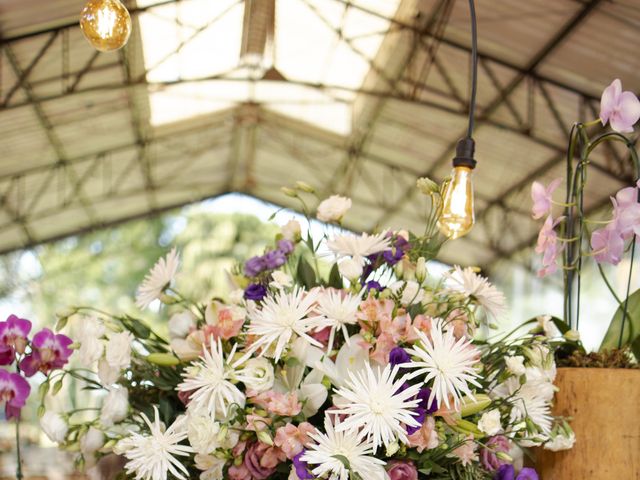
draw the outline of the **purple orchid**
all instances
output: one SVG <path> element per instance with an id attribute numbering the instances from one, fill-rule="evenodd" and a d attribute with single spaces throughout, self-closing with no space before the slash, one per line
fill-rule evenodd
<path id="1" fill-rule="evenodd" d="M 623 239 L 627 240 L 634 235 L 640 236 L 640 179 L 634 187 L 627 187 L 620 190 L 612 200 L 614 207 L 614 220 Z"/>
<path id="2" fill-rule="evenodd" d="M 0 403 L 5 402 L 6 418 L 17 418 L 21 409 L 24 405 L 30 393 L 31 388 L 28 382 L 20 375 L 16 373 L 10 373 L 4 370 L 0 370 Z"/>
<path id="3" fill-rule="evenodd" d="M 594 259 L 599 263 L 608 263 L 616 265 L 621 261 L 624 250 L 624 240 L 618 228 L 615 221 L 603 228 L 595 230 L 592 234 L 591 241 L 591 247 L 594 253 Z"/>
<path id="4" fill-rule="evenodd" d="M 28 343 L 28 335 L 32 327 L 31 321 L 19 318 L 14 315 L 10 315 L 5 322 L 0 322 L 0 365 L 7 365 L 13 362 L 14 353 L 23 354 Z"/>
<path id="5" fill-rule="evenodd" d="M 69 346 L 74 342 L 68 337 L 61 334 L 55 334 L 49 329 L 45 328 L 36 334 L 33 339 L 32 344 L 33 351 L 22 360 L 20 367 L 27 377 L 33 376 L 36 372 L 40 371 L 46 374 L 52 370 L 62 368 L 67 362 L 73 351 Z"/>
<path id="6" fill-rule="evenodd" d="M 257 301 L 261 300 L 265 297 L 267 292 L 266 287 L 260 284 L 251 284 L 246 288 L 244 295 L 245 299 Z"/>
<path id="7" fill-rule="evenodd" d="M 633 126 L 640 118 L 640 102 L 633 92 L 627 91 L 622 92 L 622 85 L 620 79 L 615 79 L 603 92 L 601 98 L 600 119 L 603 125 L 610 123 L 612 129 L 617 132 L 624 133 L 628 133 L 633 132 Z"/>
<path id="8" fill-rule="evenodd" d="M 550 184 L 545 188 L 540 182 L 534 181 L 531 187 L 531 195 L 533 203 L 532 212 L 532 217 L 535 219 L 539 219 L 548 214 L 552 208 L 552 193 L 562 184 L 562 178 L 557 178 L 550 182 Z"/>
<path id="9" fill-rule="evenodd" d="M 542 262 L 543 268 L 537 273 L 541 277 L 554 273 L 557 269 L 556 259 L 564 247 L 558 245 L 557 233 L 553 230 L 563 219 L 565 217 L 559 217 L 554 221 L 550 214 L 545 221 L 539 233 L 537 244 L 535 249 L 536 253 L 543 253 L 543 258 Z"/>

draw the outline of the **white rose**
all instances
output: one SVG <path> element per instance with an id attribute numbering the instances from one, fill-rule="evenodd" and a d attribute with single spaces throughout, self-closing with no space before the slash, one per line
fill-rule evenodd
<path id="1" fill-rule="evenodd" d="M 40 420 L 40 426 L 44 432 L 52 442 L 63 443 L 65 440 L 66 435 L 68 431 L 68 425 L 61 415 L 47 410 Z"/>
<path id="2" fill-rule="evenodd" d="M 105 327 L 96 317 L 80 317 L 76 323 L 75 334 L 80 346 L 77 353 L 78 357 L 83 365 L 88 366 L 92 365 L 102 356 L 104 349 L 104 344 L 101 338 L 105 333 Z"/>
<path id="3" fill-rule="evenodd" d="M 194 315 L 190 311 L 186 310 L 172 315 L 169 321 L 169 332 L 170 338 L 184 338 L 196 327 L 196 323 Z"/>
<path id="4" fill-rule="evenodd" d="M 208 416 L 198 414 L 189 413 L 187 429 L 189 443 L 197 453 L 204 455 L 214 452 L 219 446 L 219 441 L 218 436 L 220 432 L 220 424 L 214 421 Z"/>
<path id="5" fill-rule="evenodd" d="M 341 261 L 338 265 L 339 273 L 345 277 L 350 280 L 354 280 L 358 278 L 362 275 L 363 271 L 362 265 L 358 262 L 352 259 L 347 258 Z"/>
<path id="6" fill-rule="evenodd" d="M 110 426 L 125 419 L 128 412 L 129 405 L 128 400 L 128 391 L 124 388 L 110 388 L 107 396 L 104 401 L 101 412 L 100 419 L 101 423 L 105 426 Z"/>
<path id="7" fill-rule="evenodd" d="M 421 302 L 424 297 L 424 291 L 417 282 L 413 281 L 409 281 L 405 282 L 399 281 L 391 285 L 390 286 L 391 291 L 397 294 L 404 286 L 400 300 L 403 305 L 417 304 Z"/>
<path id="8" fill-rule="evenodd" d="M 284 272 L 275 270 L 272 274 L 273 281 L 269 283 L 273 287 L 279 289 L 286 288 L 291 286 L 293 281 L 292 277 Z"/>
<path id="9" fill-rule="evenodd" d="M 299 239 L 301 234 L 301 227 L 298 221 L 292 219 L 286 224 L 282 228 L 282 234 L 284 238 L 291 241 L 295 241 Z"/>
<path id="10" fill-rule="evenodd" d="M 260 358 L 253 358 L 247 361 L 243 369 L 239 373 L 238 371 L 237 379 L 244 383 L 246 387 L 259 393 L 266 391 L 272 388 L 274 383 L 274 370 L 270 361 L 262 357 Z"/>
<path id="11" fill-rule="evenodd" d="M 104 446 L 105 441 L 103 432 L 98 429 L 94 427 L 90 427 L 88 431 L 84 434 L 80 441 L 80 448 L 83 454 L 86 455 L 90 454 L 98 450 Z"/>
<path id="12" fill-rule="evenodd" d="M 494 409 L 484 413 L 478 423 L 478 429 L 490 436 L 496 435 L 498 433 L 503 429 L 500 422 L 500 413 L 498 409 Z"/>
<path id="13" fill-rule="evenodd" d="M 319 220 L 325 222 L 340 221 L 348 210 L 352 207 L 352 203 L 351 199 L 337 195 L 332 195 L 332 196 L 322 201 L 318 206 L 316 215 Z"/>
<path id="14" fill-rule="evenodd" d="M 571 449 L 575 443 L 576 440 L 575 435 L 572 431 L 569 436 L 562 434 L 556 436 L 544 444 L 544 449 L 550 450 L 555 452 L 565 450 Z"/>
<path id="15" fill-rule="evenodd" d="M 111 336 L 106 348 L 106 360 L 110 366 L 116 369 L 121 370 L 130 366 L 131 360 L 131 345 L 134 339 L 133 335 L 129 332 L 124 332 L 118 333 Z"/>
<path id="16" fill-rule="evenodd" d="M 109 386 L 115 383 L 118 379 L 120 375 L 120 369 L 115 368 L 110 366 L 106 359 L 102 358 L 98 363 L 98 375 L 100 382 L 103 386 Z"/>
<path id="17" fill-rule="evenodd" d="M 514 356 L 509 356 L 505 357 L 505 363 L 508 371 L 514 375 L 519 376 L 523 375 L 526 371 L 524 364 L 524 357 L 519 355 Z"/>

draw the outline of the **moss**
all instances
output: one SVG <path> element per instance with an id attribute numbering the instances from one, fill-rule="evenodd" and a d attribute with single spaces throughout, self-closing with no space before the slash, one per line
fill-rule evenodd
<path id="1" fill-rule="evenodd" d="M 557 365 L 560 367 L 600 368 L 625 368 L 638 369 L 640 366 L 634 358 L 629 348 L 623 348 L 621 349 L 613 349 L 587 353 L 580 350 L 575 350 L 571 355 L 557 360 Z"/>

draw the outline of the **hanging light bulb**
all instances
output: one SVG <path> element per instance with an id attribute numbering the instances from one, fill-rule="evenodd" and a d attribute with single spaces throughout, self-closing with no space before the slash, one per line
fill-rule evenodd
<path id="1" fill-rule="evenodd" d="M 477 27 L 474 0 L 469 0 L 472 39 L 471 43 L 472 47 L 471 64 L 472 71 L 471 80 L 471 91 L 469 107 L 469 117 L 467 135 L 457 143 L 451 179 L 446 186 L 443 198 L 442 210 L 438 220 L 438 226 L 441 232 L 450 239 L 455 239 L 465 235 L 472 229 L 475 221 L 473 184 L 471 179 L 472 171 L 476 165 L 474 158 L 475 143 L 472 137 L 474 126 L 475 109 L 477 85 Z"/>
<path id="2" fill-rule="evenodd" d="M 443 201 L 442 211 L 438 221 L 438 226 L 441 232 L 450 239 L 456 239 L 468 233 L 473 226 L 475 221 L 474 206 L 474 199 L 472 179 L 472 171 L 475 165 L 475 161 L 470 157 L 465 157 L 457 156 L 454 160 L 454 167 L 452 172 L 451 179 L 446 186 Z M 459 144 L 464 142 L 468 139 L 464 139 Z"/>
<path id="3" fill-rule="evenodd" d="M 81 13 L 80 22 L 81 29 L 85 37 L 92 46 L 98 50 L 104 52 L 113 51 L 122 48 L 127 42 L 131 33 L 131 17 L 125 6 L 118 0 L 89 0 L 85 6 Z"/>

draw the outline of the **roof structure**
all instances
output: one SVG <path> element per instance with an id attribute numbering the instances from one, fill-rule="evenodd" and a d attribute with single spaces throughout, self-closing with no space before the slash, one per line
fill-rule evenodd
<path id="1" fill-rule="evenodd" d="M 83 0 L 4 0 L 0 5 L 0 252 L 7 252 L 159 212 L 229 192 L 242 192 L 284 206 L 293 206 L 278 188 L 302 179 L 323 192 L 342 192 L 355 200 L 346 227 L 358 230 L 404 226 L 419 230 L 424 222 L 424 204 L 415 188 L 415 178 L 427 175 L 439 181 L 448 174 L 455 144 L 465 134 L 468 106 L 470 39 L 467 1 L 439 0 L 142 0 L 125 2 L 133 17 L 134 31 L 127 47 L 115 53 L 97 53 L 83 38 L 77 22 Z M 535 240 L 538 226 L 529 217 L 529 184 L 535 178 L 545 181 L 563 175 L 567 132 L 573 121 L 597 118 L 600 91 L 618 76 L 626 89 L 640 91 L 640 61 L 634 44 L 640 29 L 640 5 L 637 0 L 477 0 L 480 61 L 476 134 L 478 168 L 475 174 L 477 225 L 468 236 L 447 245 L 442 260 L 490 267 L 497 258 L 512 257 L 527 263 L 526 250 Z M 600 209 L 614 191 L 633 180 L 632 166 L 622 151 L 611 148 L 595 155 L 587 210 Z"/>

